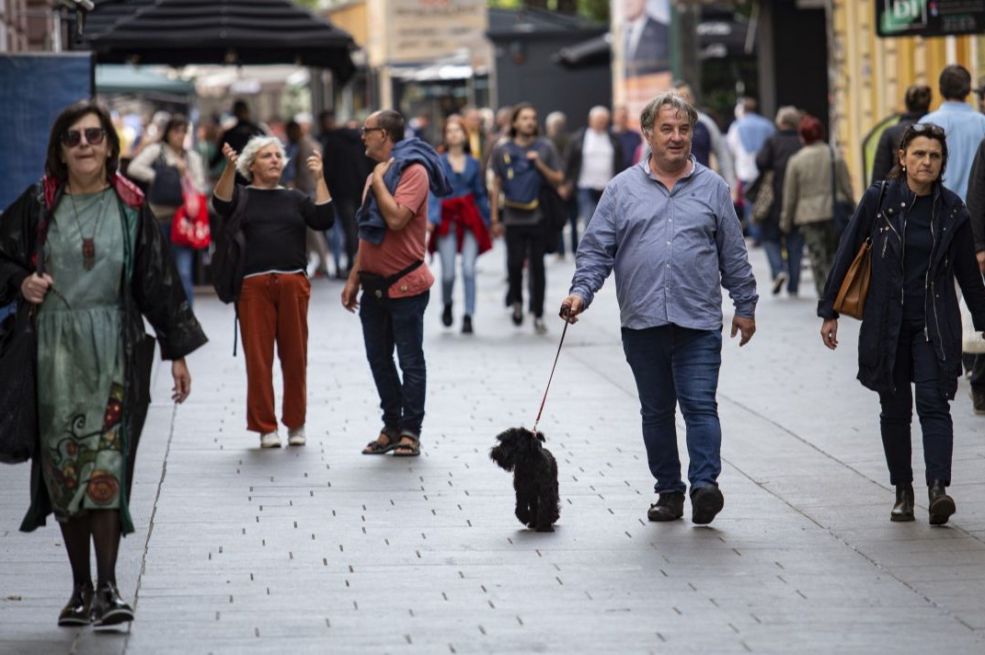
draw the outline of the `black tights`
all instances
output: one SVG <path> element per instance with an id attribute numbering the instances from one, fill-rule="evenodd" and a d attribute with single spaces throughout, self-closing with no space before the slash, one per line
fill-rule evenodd
<path id="1" fill-rule="evenodd" d="M 98 581 L 100 585 L 108 583 L 116 584 L 115 569 L 121 535 L 121 524 L 118 510 L 94 510 L 84 515 L 59 523 L 71 566 L 74 586 L 91 584 L 90 551 L 90 538 L 95 547 Z"/>

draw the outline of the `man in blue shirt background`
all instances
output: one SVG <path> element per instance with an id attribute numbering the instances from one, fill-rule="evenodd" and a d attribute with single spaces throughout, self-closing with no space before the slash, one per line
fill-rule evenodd
<path id="1" fill-rule="evenodd" d="M 721 177 L 695 160 L 691 153 L 691 138 L 698 113 L 674 92 L 657 96 L 642 112 L 641 125 L 652 155 L 617 176 L 607 186 L 578 249 L 571 288 L 561 307 L 561 316 L 571 322 L 588 307 L 610 272 L 614 271 L 621 317 L 624 352 L 635 377 L 642 409 L 642 427 L 649 467 L 656 480 L 657 501 L 647 512 L 651 521 L 671 521 L 682 517 L 686 486 L 682 480 L 674 412 L 679 402 L 685 420 L 693 523 L 709 524 L 725 503 L 716 481 L 721 471 L 721 432 L 716 397 L 721 357 L 723 317 L 721 287 L 728 289 L 736 310 L 731 325 L 732 338 L 741 331 L 740 347 L 748 342 L 755 332 L 756 286 L 728 186 Z"/>
<path id="2" fill-rule="evenodd" d="M 938 109 L 922 117 L 919 122 L 935 124 L 943 128 L 945 132 L 948 154 L 948 164 L 942 176 L 942 182 L 945 187 L 959 195 L 966 203 L 970 173 L 978 146 L 985 137 L 985 116 L 977 112 L 966 100 L 971 91 L 971 75 L 962 65 L 949 65 L 944 68 L 939 77 L 939 90 L 944 100 Z"/>

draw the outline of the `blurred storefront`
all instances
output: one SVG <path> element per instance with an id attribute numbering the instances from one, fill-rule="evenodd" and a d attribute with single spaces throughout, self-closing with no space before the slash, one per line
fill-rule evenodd
<path id="1" fill-rule="evenodd" d="M 906 87 L 916 83 L 928 84 L 933 90 L 935 108 L 941 100 L 937 88 L 938 74 L 948 64 L 961 64 L 971 72 L 974 85 L 985 70 L 982 26 L 964 22 L 975 34 L 924 37 L 920 36 L 880 37 L 877 33 L 877 8 L 903 17 L 912 16 L 911 24 L 920 24 L 925 18 L 928 24 L 933 17 L 931 6 L 936 9 L 938 18 L 946 16 L 949 9 L 962 10 L 950 15 L 963 15 L 962 22 L 973 16 L 985 17 L 985 2 L 967 2 L 963 0 L 841 0 L 829 1 L 832 44 L 830 62 L 833 134 L 847 158 L 855 180 L 856 191 L 860 193 L 865 167 L 863 158 L 862 143 L 867 134 L 888 116 L 903 109 L 902 100 Z M 960 31 L 961 23 L 949 26 Z M 968 100 L 975 102 L 974 94 Z"/>
<path id="2" fill-rule="evenodd" d="M 356 0 L 336 3 L 325 12 L 330 21 L 349 32 L 362 50 L 353 57 L 358 69 L 353 82 L 335 96 L 335 112 L 342 118 L 359 116 L 376 107 L 394 107 L 409 117 L 422 117 L 436 125 L 444 115 L 467 104 L 484 105 L 490 102 L 489 76 L 492 65 L 492 50 L 484 35 L 488 25 L 486 0 L 447 0 L 437 3 L 430 0 Z"/>
<path id="3" fill-rule="evenodd" d="M 758 98 L 762 114 L 770 118 L 781 105 L 794 105 L 820 117 L 847 159 L 859 193 L 869 165 L 863 147 L 902 110 L 902 99 L 907 85 L 925 83 L 934 90 L 934 107 L 940 102 L 936 85 L 940 71 L 948 64 L 961 64 L 970 70 L 977 87 L 985 70 L 985 2 L 964 0 L 614 0 L 611 4 L 611 40 L 614 102 L 628 104 L 633 116 L 656 93 L 669 87 L 675 79 L 687 79 L 699 92 L 699 101 L 727 122 L 729 105 L 743 94 Z M 651 36 L 646 48 L 641 47 L 643 31 Z M 716 32 L 728 38 L 715 44 Z"/>

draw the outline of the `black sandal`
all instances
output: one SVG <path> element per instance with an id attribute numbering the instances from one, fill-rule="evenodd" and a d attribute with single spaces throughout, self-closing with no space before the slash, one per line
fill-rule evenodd
<path id="1" fill-rule="evenodd" d="M 418 439 L 410 435 L 404 434 L 399 439 L 393 454 L 393 457 L 416 457 L 420 456 L 420 443 Z M 399 443 L 404 440 L 409 440 L 411 443 Z"/>
<path id="2" fill-rule="evenodd" d="M 361 453 L 364 455 L 380 455 L 385 454 L 398 447 L 400 439 L 400 437 L 394 437 L 386 433 L 385 431 L 381 431 L 378 438 L 368 443 Z M 388 442 L 382 443 L 379 439 L 379 437 L 385 437 Z"/>

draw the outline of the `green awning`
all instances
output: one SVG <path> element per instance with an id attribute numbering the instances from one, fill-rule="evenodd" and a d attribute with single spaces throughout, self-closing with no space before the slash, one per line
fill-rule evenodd
<path id="1" fill-rule="evenodd" d="M 194 83 L 170 78 L 164 75 L 150 71 L 145 68 L 128 65 L 101 64 L 96 66 L 96 93 L 101 94 L 153 92 L 192 96 L 196 94 Z"/>

